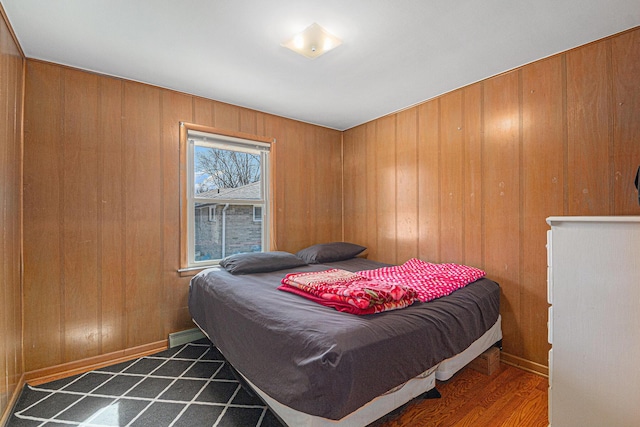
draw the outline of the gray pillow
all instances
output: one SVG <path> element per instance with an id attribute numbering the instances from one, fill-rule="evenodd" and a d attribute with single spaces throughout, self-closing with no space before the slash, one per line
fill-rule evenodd
<path id="1" fill-rule="evenodd" d="M 305 261 L 293 254 L 281 251 L 272 251 L 270 252 L 260 252 L 244 253 L 232 255 L 225 258 L 220 261 L 220 265 L 231 274 L 243 274 L 268 272 L 308 265 Z"/>
<path id="2" fill-rule="evenodd" d="M 353 258 L 365 250 L 366 250 L 366 247 L 351 243 L 345 242 L 333 242 L 313 245 L 299 251 L 296 255 L 303 260 L 310 264 L 313 264 L 329 262 L 334 262 Z"/>

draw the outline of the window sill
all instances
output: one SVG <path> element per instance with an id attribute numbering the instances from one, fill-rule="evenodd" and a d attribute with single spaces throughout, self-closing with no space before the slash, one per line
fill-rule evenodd
<path id="1" fill-rule="evenodd" d="M 220 267 L 216 265 L 207 265 L 209 266 L 195 267 L 186 268 L 178 269 L 178 272 L 180 276 L 181 277 L 191 277 L 206 269 Z"/>

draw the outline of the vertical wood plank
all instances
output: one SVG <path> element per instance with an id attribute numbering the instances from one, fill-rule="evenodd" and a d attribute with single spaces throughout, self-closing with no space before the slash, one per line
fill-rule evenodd
<path id="1" fill-rule="evenodd" d="M 396 179 L 397 174 L 395 133 L 396 129 L 396 115 L 391 115 L 378 120 L 376 124 L 376 146 L 377 200 L 376 211 L 378 231 L 376 243 L 380 262 L 397 263 L 396 243 L 397 235 L 396 227 L 397 223 L 396 204 Z"/>
<path id="2" fill-rule="evenodd" d="M 11 400 L 19 391 L 17 387 L 24 372 L 22 361 L 23 348 L 21 267 L 22 217 L 21 199 L 22 183 L 22 123 L 21 119 L 23 87 L 23 59 L 4 19 L 0 19 L 0 106 L 0 231 L 0 251 L 3 255 L 0 264 L 0 412 L 4 412 Z"/>
<path id="3" fill-rule="evenodd" d="M 309 197 L 301 197 L 311 185 L 305 162 L 307 152 L 304 145 L 300 143 L 304 137 L 304 132 L 301 124 L 293 124 L 287 122 L 278 148 L 278 170 L 283 170 L 285 174 L 280 186 L 284 191 L 285 203 L 281 230 L 287 230 L 290 235 L 282 236 L 286 241 L 287 248 L 292 248 L 296 251 L 306 246 L 308 241 L 305 237 L 307 221 L 311 214 L 311 201 Z"/>
<path id="4" fill-rule="evenodd" d="M 343 198 L 344 204 L 344 240 L 365 246 L 368 246 L 366 227 L 362 224 L 366 224 L 368 215 L 367 204 L 368 193 L 366 189 L 367 180 L 367 158 L 366 127 L 362 125 L 344 132 L 343 138 L 344 154 L 343 166 L 344 182 Z"/>
<path id="5" fill-rule="evenodd" d="M 342 178 L 342 138 L 340 132 L 325 128 L 306 125 L 308 135 L 311 131 L 315 135 L 313 151 L 316 153 L 313 171 L 312 182 L 308 183 L 315 189 L 313 198 L 315 205 L 313 209 L 316 213 L 315 220 L 309 228 L 314 230 L 315 242 L 329 242 L 341 240 L 342 236 L 341 226 L 342 222 Z M 333 174 L 329 171 L 338 171 Z"/>
<path id="6" fill-rule="evenodd" d="M 244 108 L 239 108 L 239 131 L 244 132 L 250 134 L 257 134 L 257 112 L 255 111 Z"/>
<path id="7" fill-rule="evenodd" d="M 547 265 L 546 234 L 548 227 L 545 220 L 549 216 L 563 214 L 564 198 L 564 185 L 563 170 L 564 166 L 563 95 L 563 61 L 559 55 L 549 59 L 531 64 L 522 70 L 523 123 L 522 166 L 522 242 L 523 252 L 520 283 L 522 303 L 520 317 L 521 333 L 525 336 L 523 354 L 527 354 L 527 359 L 543 365 L 547 363 L 549 347 L 546 334 L 547 317 L 546 269 Z"/>
<path id="8" fill-rule="evenodd" d="M 365 167 L 365 183 L 367 196 L 366 199 L 366 208 L 367 212 L 366 223 L 366 239 L 368 250 L 368 259 L 379 260 L 379 251 L 377 243 L 378 239 L 378 217 L 376 213 L 378 201 L 377 183 L 379 178 L 377 172 L 377 155 L 376 122 L 370 122 L 365 125 L 366 150 Z"/>
<path id="9" fill-rule="evenodd" d="M 193 122 L 197 124 L 205 126 L 214 127 L 215 125 L 215 102 L 207 99 L 197 97 L 193 97 Z"/>
<path id="10" fill-rule="evenodd" d="M 398 113 L 397 118 L 396 143 L 396 156 L 397 182 L 396 186 L 397 198 L 396 206 L 397 224 L 397 236 L 396 240 L 397 250 L 397 262 L 401 263 L 418 256 L 418 197 L 416 183 L 418 174 L 417 155 L 417 108 L 411 108 Z"/>
<path id="11" fill-rule="evenodd" d="M 612 40 L 613 105 L 615 114 L 613 135 L 614 141 L 613 150 L 615 175 L 614 180 L 614 201 L 613 214 L 618 215 L 640 215 L 640 205 L 638 201 L 638 194 L 634 184 L 635 173 L 640 165 L 640 85 L 637 80 L 640 75 L 640 29 L 619 36 Z"/>
<path id="12" fill-rule="evenodd" d="M 418 172 L 419 222 L 419 239 L 418 244 L 419 258 L 429 262 L 440 262 L 440 232 L 439 228 L 440 220 L 439 141 L 439 104 L 438 99 L 422 104 L 418 107 L 418 152 L 419 168 Z"/>
<path id="13" fill-rule="evenodd" d="M 441 251 L 441 262 L 462 262 L 464 255 L 464 215 L 463 194 L 465 181 L 463 136 L 462 91 L 456 91 L 440 97 L 440 176 L 441 188 L 440 201 L 441 211 L 440 215 Z"/>
<path id="14" fill-rule="evenodd" d="M 10 133 L 13 143 L 12 179 L 5 181 L 16 191 L 12 193 L 13 203 L 6 212 L 10 216 L 12 224 L 9 228 L 11 250 L 6 252 L 11 271 L 8 281 L 11 285 L 11 290 L 8 294 L 7 299 L 13 306 L 13 318 L 9 320 L 10 334 L 10 344 L 12 348 L 8 354 L 11 359 L 8 364 L 7 371 L 9 375 L 9 391 L 17 390 L 24 372 L 23 349 L 23 280 L 23 201 L 22 197 L 23 187 L 23 114 L 24 92 L 24 66 L 25 60 L 17 45 L 12 41 L 7 51 L 10 56 L 10 67 L 12 71 L 9 82 L 13 96 L 7 96 L 8 100 L 13 101 L 9 105 L 13 107 L 9 111 L 14 124 Z"/>
<path id="15" fill-rule="evenodd" d="M 228 104 L 219 102 L 215 102 L 214 109 L 214 126 L 219 128 L 235 130 L 238 130 L 240 126 L 240 112 L 241 108 Z"/>
<path id="16" fill-rule="evenodd" d="M 61 195 L 63 190 L 60 163 L 62 152 L 62 86 L 61 67 L 30 61 L 27 64 L 27 75 L 25 99 L 32 99 L 25 106 L 24 165 L 24 193 L 23 197 L 24 215 L 24 291 L 24 358 L 26 371 L 63 363 L 62 337 L 65 331 L 61 322 L 62 301 L 61 297 L 63 277 L 60 245 L 62 216 Z"/>
<path id="17" fill-rule="evenodd" d="M 126 284 L 127 346 L 131 347 L 162 339 L 163 325 L 159 321 L 161 313 L 162 263 L 163 259 L 162 250 L 163 233 L 162 214 L 162 174 L 160 154 L 160 97 L 159 90 L 148 86 L 129 82 L 124 82 L 123 141 L 125 145 L 125 187 L 126 265 Z"/>
<path id="18" fill-rule="evenodd" d="M 267 134 L 265 128 L 265 126 L 267 114 L 260 112 L 256 112 L 256 118 L 255 116 L 256 126 L 256 132 L 255 132 L 257 135 L 270 136 L 272 137 L 272 134 Z"/>
<path id="19" fill-rule="evenodd" d="M 11 93 L 10 82 L 5 77 L 8 72 L 7 58 L 3 43 L 8 33 L 4 19 L 0 19 L 0 93 L 7 94 L 0 99 L 0 222 L 0 230 L 11 229 L 5 212 L 13 212 L 9 210 L 11 195 L 14 191 L 7 185 L 11 179 L 11 157 L 9 153 L 14 142 L 10 134 L 9 124 L 12 120 L 9 111 L 9 97 Z M 13 311 L 13 301 L 9 301 L 9 294 L 13 285 L 8 278 L 10 267 L 7 260 L 0 263 L 0 335 L 3 339 L 0 339 L 0 413 L 3 413 L 8 403 L 9 390 L 8 377 L 8 356 L 10 343 L 9 339 L 10 329 L 8 322 L 8 313 Z M 10 244 L 4 232 L 0 236 L 0 251 L 4 254 L 11 251 Z"/>
<path id="20" fill-rule="evenodd" d="M 0 19 L 0 74 L 0 93 L 7 94 L 0 99 L 0 208 L 0 226 L 3 231 L 0 235 L 0 250 L 4 254 L 11 251 L 11 245 L 4 231 L 12 229 L 5 212 L 13 212 L 9 210 L 11 203 L 11 194 L 16 191 L 7 186 L 11 179 L 11 167 L 12 159 L 10 154 L 14 141 L 11 135 L 10 125 L 11 121 L 9 97 L 11 93 L 10 82 L 4 77 L 9 73 L 7 57 L 4 46 L 4 40 L 8 33 L 4 19 Z M 10 265 L 4 259 L 0 264 L 0 334 L 2 338 L 0 342 L 0 414 L 8 404 L 9 387 L 8 380 L 8 370 L 10 341 L 4 337 L 10 334 L 9 317 L 8 313 L 13 313 L 13 303 L 9 296 L 13 284 L 9 281 Z"/>
<path id="21" fill-rule="evenodd" d="M 483 199 L 485 226 L 486 230 L 484 242 L 485 266 L 491 278 L 499 283 L 502 291 L 501 310 L 503 321 L 504 350 L 512 354 L 521 355 L 524 337 L 519 329 L 520 312 L 519 265 L 521 240 L 520 235 L 520 139 L 520 117 L 518 72 L 511 72 L 484 82 L 484 115 L 483 176 Z"/>
<path id="22" fill-rule="evenodd" d="M 463 123 L 465 184 L 464 185 L 464 263 L 484 269 L 483 234 L 483 207 L 482 174 L 483 170 L 482 163 L 483 108 L 482 83 L 463 88 L 463 113 L 464 119 Z"/>
<path id="23" fill-rule="evenodd" d="M 63 73 L 64 96 L 63 101 L 63 165 L 62 169 L 64 193 L 62 202 L 63 222 L 62 248 L 64 287 L 64 321 L 65 325 L 64 348 L 65 362 L 81 359 L 100 354 L 100 307 L 101 291 L 98 276 L 98 217 L 97 194 L 99 169 L 98 164 L 97 128 L 98 110 L 98 76 L 89 73 L 66 69 Z"/>
<path id="24" fill-rule="evenodd" d="M 99 82 L 99 119 L 98 151 L 100 158 L 99 170 L 100 174 L 99 202 L 100 220 L 99 228 L 100 240 L 101 326 L 101 344 L 103 353 L 113 352 L 124 348 L 126 344 L 125 303 L 126 277 L 125 266 L 126 251 L 125 242 L 125 187 L 124 172 L 125 154 L 121 123 L 123 95 L 123 83 L 118 79 L 101 78 Z"/>
<path id="25" fill-rule="evenodd" d="M 179 122 L 193 122 L 192 96 L 168 91 L 162 91 L 161 96 L 161 148 L 163 233 L 162 250 L 163 259 L 162 274 L 163 302 L 162 300 L 163 337 L 173 332 L 192 328 L 193 324 L 188 310 L 188 291 L 189 277 L 181 277 L 175 268 L 180 257 L 180 194 L 179 163 L 175 160 L 179 158 Z"/>
<path id="26" fill-rule="evenodd" d="M 612 213 L 610 209 L 611 191 L 610 160 L 609 97 L 608 91 L 609 85 L 607 50 L 610 41 L 602 41 L 566 53 L 567 71 L 567 115 L 568 137 L 568 168 L 571 172 L 568 176 L 568 215 L 608 215 Z"/>
<path id="27" fill-rule="evenodd" d="M 317 158 L 312 162 L 306 162 L 306 156 L 311 152 L 315 152 L 315 147 L 318 143 L 318 135 L 315 130 L 309 129 L 304 126 L 300 126 L 301 137 L 296 142 L 297 147 L 301 148 L 304 146 L 300 142 L 303 140 L 307 140 L 309 144 L 304 151 L 299 152 L 300 156 L 296 162 L 296 168 L 304 164 L 304 168 L 298 172 L 302 176 L 301 180 L 305 188 L 312 188 L 314 189 L 306 200 L 306 219 L 309 224 L 315 224 L 320 216 L 318 210 L 320 208 L 324 208 L 320 201 L 326 188 L 319 188 L 317 177 L 323 163 L 327 157 Z M 319 239 L 320 231 L 314 227 L 308 227 L 306 233 L 307 238 L 314 242 L 324 242 Z M 300 192 L 293 200 L 300 200 Z M 301 246 L 305 244 L 302 239 L 298 242 Z M 328 180 L 323 184 L 328 185 Z"/>

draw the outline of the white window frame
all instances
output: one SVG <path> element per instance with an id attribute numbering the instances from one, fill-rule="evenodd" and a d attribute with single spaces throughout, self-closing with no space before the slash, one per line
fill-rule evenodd
<path id="1" fill-rule="evenodd" d="M 195 261 L 195 204 L 209 202 L 223 205 L 227 203 L 237 205 L 243 204 L 249 206 L 262 205 L 262 236 L 261 247 L 263 252 L 271 249 L 271 232 L 270 181 L 271 171 L 270 162 L 271 140 L 266 138 L 232 132 L 185 123 L 181 123 L 181 163 L 183 170 L 181 174 L 181 191 L 182 195 L 181 220 L 181 263 L 180 272 L 188 272 L 218 265 L 220 260 Z M 240 151 L 261 154 L 261 199 L 208 199 L 196 196 L 194 179 L 196 138 L 198 140 L 197 145 L 201 145 L 227 149 L 232 148 Z"/>
<path id="2" fill-rule="evenodd" d="M 209 206 L 208 217 L 208 221 L 211 222 L 217 222 L 217 217 L 216 213 L 217 209 L 217 204 L 213 204 L 215 205 Z"/>
<path id="3" fill-rule="evenodd" d="M 254 205 L 253 208 L 253 221 L 256 222 L 263 222 L 263 218 L 264 206 L 260 205 Z M 259 215 L 256 215 L 256 210 L 259 208 L 261 210 Z"/>

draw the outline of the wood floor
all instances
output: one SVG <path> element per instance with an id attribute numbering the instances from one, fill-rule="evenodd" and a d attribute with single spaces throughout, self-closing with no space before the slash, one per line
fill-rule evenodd
<path id="1" fill-rule="evenodd" d="M 535 427 L 548 427 L 548 413 L 547 398 L 548 382 L 547 378 L 501 363 L 500 369 L 489 376 L 468 368 L 462 370 L 447 382 L 438 382 L 437 388 L 443 397 L 435 399 L 416 399 L 378 422 L 374 423 L 375 427 L 389 427 L 412 426 L 429 427 L 434 426 L 443 427 L 453 426 L 496 427 L 500 426 Z"/>

